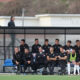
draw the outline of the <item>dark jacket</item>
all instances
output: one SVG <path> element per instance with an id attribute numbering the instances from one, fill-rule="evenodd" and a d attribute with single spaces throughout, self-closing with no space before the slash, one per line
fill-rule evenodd
<path id="1" fill-rule="evenodd" d="M 17 60 L 19 62 L 23 61 L 21 59 L 21 53 L 19 51 L 18 53 L 14 54 L 16 53 L 13 54 L 13 58 L 14 64 Z"/>
<path id="2" fill-rule="evenodd" d="M 24 49 L 26 48 L 29 49 L 29 48 L 28 44 L 23 44 L 25 45 L 20 45 L 20 52 L 23 53 L 24 53 Z"/>
<path id="3" fill-rule="evenodd" d="M 42 45 L 38 44 L 39 45 L 34 44 L 32 47 L 32 53 L 38 53 L 39 51 L 39 47 Z"/>
<path id="4" fill-rule="evenodd" d="M 14 21 L 10 21 L 8 24 L 8 27 L 12 28 L 16 26 L 15 25 Z"/>

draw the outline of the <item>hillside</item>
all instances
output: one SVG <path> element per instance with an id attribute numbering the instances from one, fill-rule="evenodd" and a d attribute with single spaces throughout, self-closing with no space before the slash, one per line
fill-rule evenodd
<path id="1" fill-rule="evenodd" d="M 0 2 L 8 2 L 13 0 L 0 0 Z"/>
<path id="2" fill-rule="evenodd" d="M 37 14 L 51 13 L 52 14 L 67 14 L 65 13 L 70 14 L 79 14 L 80 12 L 80 0 L 14 0 L 16 1 L 12 0 L 11 1 L 3 5 L 0 5 L 1 6 L 0 9 L 0 15 L 15 15 L 13 16 L 17 15 L 15 16 L 20 16 L 22 11 L 22 8 L 25 8 L 25 15 L 28 16 L 33 16 Z"/>

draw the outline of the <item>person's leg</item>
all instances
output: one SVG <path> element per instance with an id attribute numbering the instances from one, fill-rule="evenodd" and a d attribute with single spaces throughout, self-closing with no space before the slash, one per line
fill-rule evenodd
<path id="1" fill-rule="evenodd" d="M 51 67 L 52 74 L 54 74 L 54 69 L 55 63 L 53 63 Z"/>
<path id="2" fill-rule="evenodd" d="M 44 62 L 44 66 L 43 71 L 47 71 L 48 62 L 45 60 Z"/>
<path id="3" fill-rule="evenodd" d="M 61 70 L 62 74 L 65 74 L 66 72 L 66 62 L 62 62 L 64 63 L 61 63 Z"/>
<path id="4" fill-rule="evenodd" d="M 28 64 L 26 61 L 24 64 L 24 73 L 26 71 Z"/>
<path id="5" fill-rule="evenodd" d="M 74 63 L 74 75 L 76 75 L 76 65 Z"/>
<path id="6" fill-rule="evenodd" d="M 17 71 L 21 71 L 21 67 L 19 63 L 17 66 Z"/>
<path id="7" fill-rule="evenodd" d="M 67 63 L 67 65 L 68 75 L 70 75 L 70 63 Z"/>
<path id="8" fill-rule="evenodd" d="M 49 72 L 51 75 L 52 70 L 51 67 L 52 66 L 50 62 L 48 65 Z"/>
<path id="9" fill-rule="evenodd" d="M 39 65 L 35 62 L 36 63 L 32 62 L 31 65 L 32 70 L 34 70 L 34 72 L 37 72 L 38 66 Z"/>
<path id="10" fill-rule="evenodd" d="M 79 76 L 79 62 L 77 62 L 76 66 L 76 70 L 77 70 Z"/>

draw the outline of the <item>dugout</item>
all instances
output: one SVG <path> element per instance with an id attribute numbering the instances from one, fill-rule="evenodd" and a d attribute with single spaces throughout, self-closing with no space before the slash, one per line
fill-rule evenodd
<path id="1" fill-rule="evenodd" d="M 42 45 L 44 44 L 44 40 L 47 39 L 49 39 L 49 42 L 52 46 L 54 43 L 56 38 L 60 39 L 60 44 L 65 45 L 67 41 L 67 40 L 71 40 L 72 41 L 72 45 L 75 45 L 75 42 L 78 38 L 80 41 L 80 27 L 40 27 L 34 26 L 36 27 L 18 27 L 12 28 L 4 27 L 0 27 L 0 72 L 3 72 L 2 68 L 3 68 L 2 66 L 4 62 L 4 60 L 10 58 L 12 59 L 13 48 L 20 45 L 20 41 L 21 39 L 25 39 L 25 41 L 29 46 L 31 50 L 31 47 L 34 43 L 35 38 L 38 38 L 39 39 L 39 43 Z M 8 68 L 7 70 L 9 70 Z"/>

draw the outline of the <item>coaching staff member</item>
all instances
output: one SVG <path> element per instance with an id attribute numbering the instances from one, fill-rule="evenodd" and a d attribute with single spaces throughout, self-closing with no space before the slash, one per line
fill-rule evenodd
<path id="1" fill-rule="evenodd" d="M 22 62 L 21 57 L 21 53 L 20 53 L 18 48 L 16 47 L 15 49 L 15 53 L 13 55 L 13 61 L 12 59 L 13 63 L 17 66 L 17 71 L 19 74 L 21 70 L 20 66 Z"/>
<path id="2" fill-rule="evenodd" d="M 15 23 L 14 22 L 15 19 L 12 15 L 9 23 L 8 22 L 8 27 L 12 28 L 15 27 Z"/>

